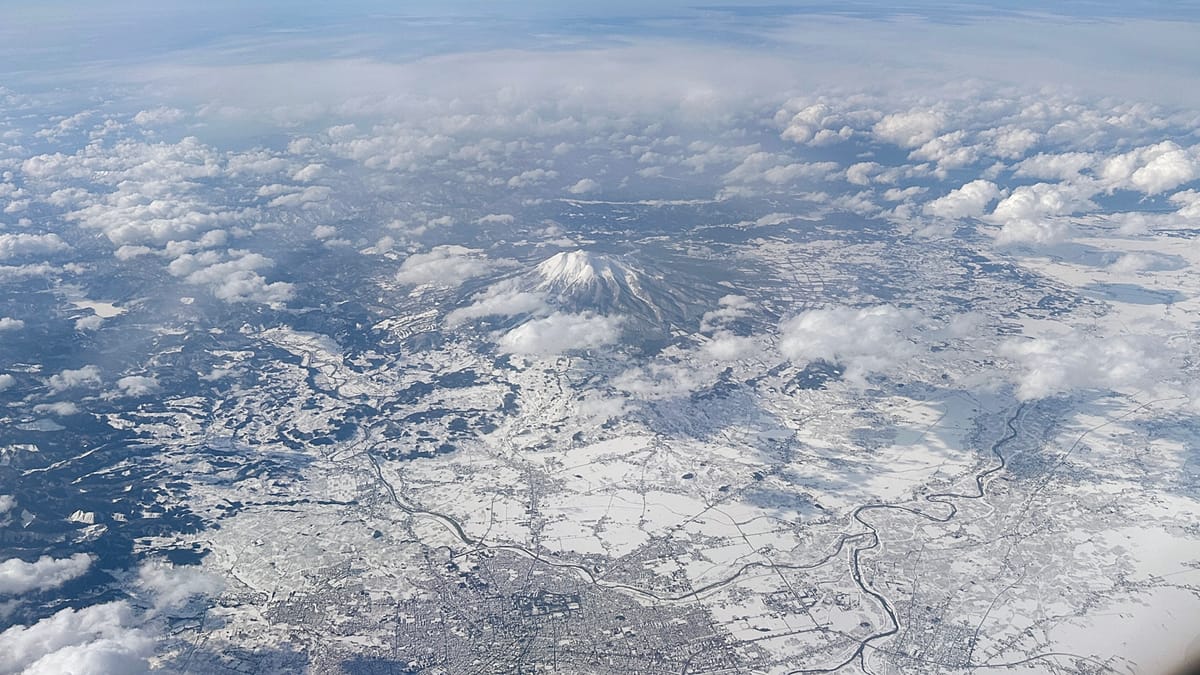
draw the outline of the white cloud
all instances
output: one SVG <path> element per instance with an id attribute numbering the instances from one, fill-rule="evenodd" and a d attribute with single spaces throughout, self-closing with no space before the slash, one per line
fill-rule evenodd
<path id="1" fill-rule="evenodd" d="M 1069 153 L 1050 154 L 1040 153 L 1024 160 L 1015 166 L 1014 175 L 1020 177 L 1028 177 L 1045 180 L 1053 179 L 1062 180 L 1069 180 L 1078 179 L 1084 171 L 1094 166 L 1096 159 L 1095 154 L 1080 152 L 1067 152 Z"/>
<path id="2" fill-rule="evenodd" d="M 510 178 L 507 182 L 508 186 L 514 188 L 521 188 L 535 185 L 558 177 L 558 172 L 553 170 L 549 170 L 538 168 L 525 171 Z"/>
<path id="3" fill-rule="evenodd" d="M 511 224 L 515 221 L 515 217 L 509 214 L 488 214 L 476 220 L 476 224 L 484 225 L 495 224 Z"/>
<path id="4" fill-rule="evenodd" d="M 965 166 L 979 159 L 979 151 L 976 147 L 964 144 L 967 134 L 965 130 L 959 130 L 930 139 L 908 155 L 910 159 L 931 161 L 935 162 L 942 176 L 946 170 Z"/>
<path id="5" fill-rule="evenodd" d="M 60 416 L 65 416 L 77 414 L 80 410 L 77 404 L 67 401 L 63 401 L 52 403 L 40 404 L 33 406 L 33 411 L 38 414 L 50 414 Z"/>
<path id="6" fill-rule="evenodd" d="M 116 384 L 122 394 L 128 396 L 144 396 L 155 392 L 159 390 L 159 385 L 156 379 L 152 377 L 131 375 L 123 377 L 117 380 Z"/>
<path id="7" fill-rule="evenodd" d="M 310 182 L 318 178 L 325 172 L 325 168 L 322 164 L 316 163 L 311 163 L 294 172 L 291 177 L 293 181 L 305 183 Z"/>
<path id="8" fill-rule="evenodd" d="M 542 312 L 546 309 L 544 294 L 525 291 L 512 279 L 494 285 L 472 297 L 472 304 L 454 310 L 447 314 L 445 322 L 448 327 L 454 327 L 471 320 L 491 316 L 511 316 L 521 314 Z"/>
<path id="9" fill-rule="evenodd" d="M 1169 199 L 1172 203 L 1179 205 L 1178 216 L 1185 218 L 1200 219 L 1200 191 L 1192 189 L 1173 194 Z"/>
<path id="10" fill-rule="evenodd" d="M 1067 226 L 1056 217 L 1096 207 L 1089 198 L 1092 193 L 1090 188 L 1061 183 L 1057 184 L 1039 183 L 1015 188 L 1006 198 L 999 202 L 987 220 L 1000 226 L 1000 231 L 996 233 L 997 243 L 1004 245 L 1021 243 L 1050 244 L 1057 243 L 1066 236 Z"/>
<path id="11" fill-rule="evenodd" d="M 104 318 L 98 315 L 94 314 L 82 317 L 76 320 L 74 326 L 77 331 L 87 331 L 96 330 L 103 324 Z"/>
<path id="12" fill-rule="evenodd" d="M 170 263 L 167 268 L 170 274 L 184 278 L 185 283 L 207 286 L 216 298 L 229 302 L 281 303 L 291 298 L 294 291 L 293 285 L 285 282 L 269 283 L 256 271 L 274 266 L 274 261 L 260 254 L 231 249 L 224 254 L 214 251 L 205 251 L 195 254 L 188 253 L 181 255 Z M 226 260 L 222 260 L 226 255 L 230 257 Z"/>
<path id="13" fill-rule="evenodd" d="M 820 360 L 838 363 L 846 367 L 846 379 L 860 381 L 870 373 L 885 372 L 904 360 L 916 355 L 917 350 L 910 337 L 921 318 L 914 310 L 897 309 L 890 304 L 859 309 L 844 307 L 810 310 L 784 321 L 780 327 L 780 351 L 790 360 L 804 363 Z"/>
<path id="14" fill-rule="evenodd" d="M 127 603 L 119 601 L 86 607 L 78 610 L 67 608 L 30 626 L 19 625 L 11 627 L 0 633 L 0 653 L 6 656 L 0 660 L 0 675 L 61 675 L 66 672 L 75 675 L 134 675 L 149 671 L 148 657 L 153 651 L 153 640 L 136 627 L 134 616 Z"/>
<path id="15" fill-rule="evenodd" d="M 888 115 L 875 124 L 872 130 L 875 137 L 879 140 L 907 148 L 917 148 L 934 139 L 944 123 L 943 117 L 936 112 L 916 110 L 904 113 L 896 113 Z"/>
<path id="16" fill-rule="evenodd" d="M 989 143 L 992 154 L 1003 159 L 1016 159 L 1022 156 L 1042 139 L 1042 134 L 1027 128 L 1008 126 L 985 131 L 980 134 Z"/>
<path id="17" fill-rule="evenodd" d="M 0 594 L 16 595 L 36 590 L 41 591 L 59 587 L 65 583 L 86 573 L 92 563 L 92 559 L 87 553 L 78 553 L 66 558 L 56 559 L 45 555 L 32 562 L 28 562 L 15 558 L 0 562 Z"/>
<path id="18" fill-rule="evenodd" d="M 82 386 L 93 386 L 101 384 L 100 370 L 97 366 L 89 365 L 78 369 L 67 369 L 49 378 L 49 386 L 56 391 L 61 391 Z"/>
<path id="19" fill-rule="evenodd" d="M 572 194 L 580 195 L 589 194 L 597 191 L 601 188 L 598 182 L 589 178 L 583 178 L 567 189 Z"/>
<path id="20" fill-rule="evenodd" d="M 879 170 L 880 166 L 877 162 L 860 162 L 852 165 L 846 169 L 846 180 L 852 184 L 864 186 L 871 184 L 871 174 Z"/>
<path id="21" fill-rule="evenodd" d="M 1000 229 L 994 233 L 996 244 L 1003 246 L 1030 244 L 1041 246 L 1049 246 L 1063 242 L 1068 236 L 1070 229 L 1066 223 L 1059 219 L 1017 219 L 1004 222 Z"/>
<path id="22" fill-rule="evenodd" d="M 69 249 L 69 245 L 56 234 L 52 233 L 42 234 L 14 233 L 0 234 L 0 259 L 5 259 L 29 256 L 41 256 L 60 252 Z"/>
<path id="23" fill-rule="evenodd" d="M 468 279 L 484 275 L 493 269 L 494 263 L 486 258 L 480 250 L 454 245 L 442 245 L 434 248 L 428 253 L 414 254 L 405 259 L 395 276 L 396 282 L 413 285 L 432 284 L 449 287 L 456 287 Z"/>
<path id="24" fill-rule="evenodd" d="M 1200 163 L 1194 151 L 1185 150 L 1172 141 L 1165 141 L 1154 145 L 1144 147 L 1106 159 L 1101 165 L 1100 176 L 1109 189 L 1120 188 L 1134 189 L 1150 195 L 1172 189 L 1197 178 L 1200 173 Z"/>
<path id="25" fill-rule="evenodd" d="M 11 495 L 0 495 L 0 515 L 6 514 L 16 507 L 17 503 L 15 497 Z"/>
<path id="26" fill-rule="evenodd" d="M 1000 198 L 1002 194 L 999 188 L 993 183 L 989 181 L 978 179 L 963 185 L 944 196 L 927 203 L 923 208 L 924 213 L 940 218 L 958 219 L 982 216 L 986 207 L 993 201 Z"/>
<path id="27" fill-rule="evenodd" d="M 710 340 L 704 343 L 698 351 L 701 356 L 708 359 L 723 362 L 736 361 L 750 357 L 761 351 L 761 346 L 758 340 L 750 337 L 738 336 L 728 331 L 721 330 L 715 333 Z"/>
<path id="28" fill-rule="evenodd" d="M 299 191 L 278 196 L 268 202 L 268 206 L 284 208 L 303 206 L 308 204 L 326 201 L 332 195 L 332 189 L 326 186 L 310 186 Z"/>
<path id="29" fill-rule="evenodd" d="M 787 121 L 786 126 L 780 135 L 783 139 L 802 144 L 824 145 L 847 139 L 852 135 L 853 129 L 846 124 L 847 120 L 826 103 L 817 103 L 807 106 L 794 113 Z"/>
<path id="30" fill-rule="evenodd" d="M 918 196 L 928 191 L 928 188 L 921 186 L 912 186 L 904 188 L 891 188 L 884 192 L 883 196 L 885 200 L 896 202 L 906 200 L 912 197 Z"/>
<path id="31" fill-rule="evenodd" d="M 16 384 L 16 379 L 10 374 L 4 373 L 6 374 L 0 374 L 0 391 L 6 390 L 10 388 Z"/>
<path id="32" fill-rule="evenodd" d="M 77 414 L 79 411 L 79 406 L 70 401 L 59 401 L 52 404 L 39 404 L 34 407 L 34 412 L 38 414 L 48 413 L 49 414 L 55 414 L 60 417 L 68 416 L 68 414 Z"/>
<path id="33" fill-rule="evenodd" d="M 613 380 L 613 387 L 642 399 L 657 400 L 685 396 L 705 385 L 705 379 L 697 369 L 688 365 L 672 363 L 652 363 L 644 367 L 633 368 L 619 374 Z"/>
<path id="34" fill-rule="evenodd" d="M 155 612 L 159 612 L 179 609 L 184 607 L 196 596 L 215 596 L 223 590 L 224 584 L 220 578 L 205 572 L 201 568 L 192 566 L 176 566 L 164 561 L 151 561 L 143 564 L 139 569 L 137 585 L 152 595 Z"/>
<path id="35" fill-rule="evenodd" d="M 225 169 L 227 174 L 233 176 L 239 176 L 249 174 L 255 176 L 280 173 L 291 167 L 292 163 L 286 159 L 275 155 L 265 150 L 252 151 L 232 154 L 227 157 Z"/>
<path id="36" fill-rule="evenodd" d="M 185 113 L 181 110 L 175 108 L 163 107 L 157 107 L 150 109 L 141 111 L 134 115 L 132 119 L 135 124 L 142 126 L 154 126 L 174 124 L 184 119 Z"/>
<path id="37" fill-rule="evenodd" d="M 775 185 L 790 184 L 801 179 L 814 179 L 827 180 L 839 169 L 835 162 L 789 162 L 787 157 L 766 152 L 755 152 L 746 157 L 739 165 L 725 174 L 721 179 L 727 184 L 752 183 L 760 182 Z"/>
<path id="38" fill-rule="evenodd" d="M 1128 274 L 1153 269 L 1159 260 L 1154 255 L 1140 252 L 1128 252 L 1121 255 L 1119 258 L 1109 265 L 1107 269 L 1113 272 L 1121 274 Z"/>
<path id="39" fill-rule="evenodd" d="M 0 331 L 11 331 L 23 329 L 26 323 L 22 320 L 9 317 L 0 317 Z"/>
<path id="40" fill-rule="evenodd" d="M 753 302 L 745 296 L 731 294 L 721 297 L 718 301 L 718 309 L 706 312 L 701 318 L 700 331 L 709 331 L 742 317 L 746 316 L 754 306 Z"/>
<path id="41" fill-rule="evenodd" d="M 615 343 L 619 339 L 621 320 L 617 317 L 601 316 L 588 313 L 574 314 L 557 312 L 547 317 L 531 320 L 513 329 L 501 337 L 498 343 L 501 350 L 508 353 L 547 356 L 575 350 L 592 349 Z"/>
<path id="42" fill-rule="evenodd" d="M 1161 339 L 1142 335 L 1112 335 L 1094 336 L 1074 330 L 1066 334 L 1032 339 L 1012 338 L 1001 344 L 1000 353 L 1015 363 L 1014 379 L 1017 386 L 1017 397 L 1022 400 L 1036 399 L 1080 389 L 1121 389 L 1150 386 L 1158 381 L 1166 364 L 1164 356 L 1171 352 Z"/>

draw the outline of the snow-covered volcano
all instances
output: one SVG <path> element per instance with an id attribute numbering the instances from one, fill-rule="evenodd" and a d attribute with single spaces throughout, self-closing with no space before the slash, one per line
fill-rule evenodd
<path id="1" fill-rule="evenodd" d="M 583 250 L 557 253 L 541 263 L 525 278 L 531 289 L 544 293 L 550 303 L 569 311 L 590 311 L 602 314 L 621 314 L 633 321 L 665 328 L 685 323 L 692 314 L 704 311 L 710 294 L 700 281 L 681 277 L 670 283 L 662 274 L 655 274 L 617 257 Z"/>

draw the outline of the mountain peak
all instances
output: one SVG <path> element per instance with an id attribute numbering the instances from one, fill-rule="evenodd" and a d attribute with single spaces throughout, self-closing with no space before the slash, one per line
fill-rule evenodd
<path id="1" fill-rule="evenodd" d="M 537 267 L 537 272 L 542 280 L 539 286 L 560 291 L 578 287 L 601 286 L 614 288 L 624 281 L 634 279 L 639 275 L 631 268 L 607 256 L 583 250 L 561 252 L 540 263 Z"/>

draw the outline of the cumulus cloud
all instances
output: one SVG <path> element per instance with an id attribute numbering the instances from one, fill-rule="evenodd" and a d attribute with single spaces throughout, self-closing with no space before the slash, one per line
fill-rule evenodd
<path id="1" fill-rule="evenodd" d="M 1042 139 L 1042 134 L 1027 128 L 1007 126 L 986 130 L 980 135 L 989 143 L 991 154 L 1004 159 L 1016 159 L 1022 156 Z"/>
<path id="2" fill-rule="evenodd" d="M 42 256 L 57 253 L 69 249 L 69 245 L 56 234 L 52 233 L 42 234 L 14 233 L 0 234 L 0 259 L 5 259 L 34 256 Z"/>
<path id="3" fill-rule="evenodd" d="M 965 166 L 979 159 L 979 150 L 974 146 L 965 144 L 967 133 L 963 130 L 959 130 L 936 137 L 926 142 L 909 154 L 910 159 L 930 161 L 935 162 L 939 171 L 939 175 L 944 175 L 947 170 Z"/>
<path id="4" fill-rule="evenodd" d="M 48 384 L 54 391 L 62 391 L 83 386 L 92 386 L 99 385 L 101 381 L 99 368 L 93 365 L 89 365 L 78 369 L 66 369 L 57 374 L 50 377 Z"/>
<path id="5" fill-rule="evenodd" d="M 953 219 L 961 219 L 981 216 L 991 202 L 1001 197 L 1001 190 L 993 183 L 986 180 L 978 179 L 965 184 L 945 195 L 926 204 L 923 208 L 924 213 L 940 218 Z"/>
<path id="6" fill-rule="evenodd" d="M 82 317 L 76 320 L 74 326 L 77 331 L 85 331 L 96 330 L 103 324 L 104 318 L 98 315 L 93 314 L 88 316 Z"/>
<path id="7" fill-rule="evenodd" d="M 511 279 L 494 285 L 472 297 L 472 304 L 454 310 L 447 314 L 445 322 L 448 327 L 454 327 L 471 320 L 491 316 L 509 316 L 539 312 L 546 309 L 544 294 L 522 290 L 519 284 Z"/>
<path id="8" fill-rule="evenodd" d="M 848 167 L 845 172 L 847 181 L 855 185 L 865 186 L 871 184 L 871 175 L 880 169 L 880 165 L 875 162 L 858 162 Z"/>
<path id="9" fill-rule="evenodd" d="M 899 309 L 887 304 L 859 309 L 844 307 L 810 310 L 781 323 L 779 349 L 784 356 L 795 362 L 808 362 L 820 360 L 838 363 L 846 367 L 846 379 L 860 381 L 869 374 L 888 371 L 896 364 L 915 355 L 917 350 L 910 337 L 920 321 L 920 316 L 915 310 Z"/>
<path id="10" fill-rule="evenodd" d="M 6 656 L 0 660 L 0 675 L 47 675 L 67 673 L 82 675 L 129 675 L 145 673 L 150 669 L 146 658 L 153 652 L 154 641 L 136 626 L 134 614 L 127 603 L 119 601 L 86 607 L 78 610 L 67 608 L 30 626 L 19 625 L 11 627 L 0 633 L 0 653 Z"/>
<path id="11" fill-rule="evenodd" d="M 1017 397 L 1022 400 L 1038 399 L 1079 389 L 1119 389 L 1148 386 L 1157 381 L 1166 363 L 1166 356 L 1170 351 L 1161 339 L 1143 335 L 1088 335 L 1075 329 L 1067 334 L 1030 339 L 1012 338 L 1001 344 L 1000 353 L 1016 365 L 1014 376 Z"/>
<path id="12" fill-rule="evenodd" d="M 87 553 L 78 553 L 66 558 L 57 559 L 49 556 L 43 556 L 32 562 L 28 562 L 15 558 L 0 563 L 0 594 L 12 595 L 55 588 L 86 573 L 92 564 L 92 559 Z"/>
<path id="13" fill-rule="evenodd" d="M 128 396 L 143 396 L 154 393 L 159 390 L 159 384 L 155 378 L 147 376 L 136 376 L 132 375 L 123 377 L 117 380 L 116 384 L 121 394 Z"/>
<path id="14" fill-rule="evenodd" d="M 229 302 L 244 302 L 277 303 L 284 302 L 291 298 L 294 291 L 293 285 L 285 282 L 268 282 L 257 270 L 273 267 L 275 261 L 260 254 L 232 249 L 223 254 L 215 251 L 205 251 L 195 254 L 188 253 L 179 256 L 168 265 L 168 272 L 174 276 L 181 277 L 186 283 L 206 286 L 219 299 Z"/>
<path id="15" fill-rule="evenodd" d="M 514 188 L 521 188 L 536 185 L 558 177 L 557 171 L 538 168 L 536 169 L 528 170 L 512 177 L 507 182 L 508 186 Z"/>
<path id="16" fill-rule="evenodd" d="M 457 287 L 468 279 L 484 275 L 493 269 L 494 263 L 486 258 L 479 249 L 471 249 L 456 245 L 442 245 L 434 248 L 428 253 L 414 254 L 405 259 L 395 276 L 396 282 L 413 285 L 432 284 L 449 287 Z"/>
<path id="17" fill-rule="evenodd" d="M 702 316 L 700 328 L 703 331 L 708 331 L 727 324 L 732 321 L 746 316 L 754 306 L 753 302 L 745 296 L 731 294 L 721 297 L 718 301 L 718 308 L 707 312 Z"/>
<path id="18" fill-rule="evenodd" d="M 313 181 L 321 176 L 325 171 L 324 165 L 317 163 L 310 163 L 292 173 L 291 177 L 293 181 L 304 183 Z"/>
<path id="19" fill-rule="evenodd" d="M 501 350 L 507 353 L 548 356 L 570 351 L 592 349 L 615 343 L 619 339 L 621 321 L 618 317 L 602 316 L 589 313 L 574 314 L 557 312 L 546 317 L 529 321 L 513 329 L 501 337 L 498 343 Z"/>
<path id="20" fill-rule="evenodd" d="M 152 596 L 155 613 L 181 609 L 197 596 L 215 596 L 223 590 L 224 584 L 220 578 L 204 572 L 201 568 L 192 566 L 177 566 L 165 561 L 155 560 L 143 564 L 139 569 L 137 585 Z"/>
<path id="21" fill-rule="evenodd" d="M 1070 180 L 1080 178 L 1083 172 L 1093 167 L 1096 160 L 1095 154 L 1080 152 L 1070 152 L 1066 153 L 1051 154 L 1041 153 L 1023 160 L 1014 167 L 1014 175 L 1020 177 L 1027 177 L 1044 180 L 1054 179 L 1061 180 Z"/>
<path id="22" fill-rule="evenodd" d="M 725 362 L 736 361 L 750 357 L 760 352 L 761 348 L 759 341 L 753 338 L 744 336 L 738 336 L 729 331 L 720 330 L 716 332 L 709 341 L 705 342 L 699 349 L 700 356 L 711 360 Z"/>
<path id="23" fill-rule="evenodd" d="M 22 320 L 9 317 L 0 317 L 0 332 L 18 330 L 23 329 L 26 323 Z"/>
<path id="24" fill-rule="evenodd" d="M 301 190 L 276 197 L 268 202 L 268 206 L 285 208 L 302 206 L 327 200 L 332 195 L 332 189 L 326 186 L 310 186 Z"/>
<path id="25" fill-rule="evenodd" d="M 133 116 L 132 121 L 139 126 L 154 126 L 174 124 L 184 119 L 185 113 L 181 110 L 175 108 L 165 107 L 158 107 L 141 111 Z"/>
<path id="26" fill-rule="evenodd" d="M 1123 254 L 1112 263 L 1108 265 L 1107 269 L 1118 274 L 1128 274 L 1153 269 L 1158 263 L 1158 259 L 1152 254 L 1140 252 L 1128 252 Z"/>
<path id="27" fill-rule="evenodd" d="M 488 214 L 476 220 L 476 224 L 484 225 L 495 224 L 511 224 L 515 221 L 515 217 L 510 214 Z"/>
<path id="28" fill-rule="evenodd" d="M 1096 207 L 1090 200 L 1091 189 L 1063 183 L 1038 183 L 1018 187 L 998 203 L 987 220 L 1001 227 L 996 234 L 997 243 L 1004 245 L 1026 243 L 1045 245 L 1060 242 L 1067 234 L 1066 224 L 1056 217 L 1074 213 Z"/>
<path id="29" fill-rule="evenodd" d="M 1121 188 L 1134 189 L 1149 195 L 1157 194 L 1174 188 L 1195 179 L 1200 173 L 1200 162 L 1194 150 L 1185 150 L 1173 141 L 1166 141 L 1141 148 L 1106 159 L 1101 165 L 1099 173 L 1101 179 L 1110 190 Z"/>
<path id="30" fill-rule="evenodd" d="M 65 416 L 77 414 L 80 409 L 75 403 L 67 401 L 62 401 L 53 403 L 39 404 L 34 406 L 33 411 L 38 414 L 50 414 L 60 416 Z"/>
<path id="31" fill-rule="evenodd" d="M 787 157 L 767 152 L 755 152 L 744 158 L 740 164 L 725 174 L 722 179 L 726 184 L 765 183 L 772 185 L 783 185 L 792 183 L 801 179 L 827 179 L 838 170 L 838 165 L 833 162 L 789 162 Z"/>
<path id="32" fill-rule="evenodd" d="M 934 139 L 944 123 L 942 116 L 936 112 L 916 110 L 908 112 L 887 115 L 874 125 L 872 132 L 876 139 L 907 148 L 917 148 Z"/>
<path id="33" fill-rule="evenodd" d="M 846 119 L 826 103 L 815 103 L 798 110 L 787 120 L 786 125 L 781 134 L 781 138 L 801 144 L 825 145 L 848 139 L 853 133 L 853 128 L 846 123 Z"/>
<path id="34" fill-rule="evenodd" d="M 10 388 L 16 384 L 16 379 L 10 374 L 0 374 L 0 392 Z"/>
<path id="35" fill-rule="evenodd" d="M 599 190 L 600 186 L 598 182 L 589 178 L 583 178 L 567 189 L 571 194 L 582 195 L 592 193 Z"/>
<path id="36" fill-rule="evenodd" d="M 655 400 L 684 396 L 704 386 L 705 381 L 700 372 L 686 365 L 669 363 L 653 363 L 644 367 L 632 368 L 620 374 L 613 379 L 613 387 L 642 399 Z"/>

